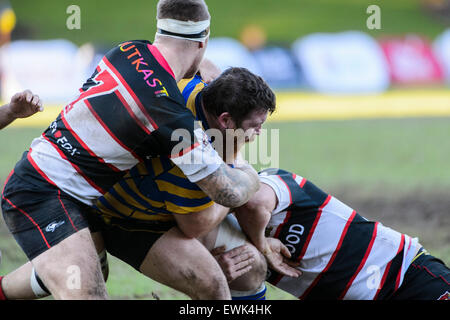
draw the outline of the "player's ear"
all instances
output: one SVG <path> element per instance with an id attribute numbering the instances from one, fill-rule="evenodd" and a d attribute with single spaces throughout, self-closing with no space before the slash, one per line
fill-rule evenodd
<path id="1" fill-rule="evenodd" d="M 236 129 L 236 125 L 230 114 L 227 112 L 223 112 L 218 118 L 218 122 L 221 127 L 221 129 L 225 130 L 226 129 Z"/>

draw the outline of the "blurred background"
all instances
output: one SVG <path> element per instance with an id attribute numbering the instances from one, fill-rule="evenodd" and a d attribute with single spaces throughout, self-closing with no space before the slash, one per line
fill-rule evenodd
<path id="1" fill-rule="evenodd" d="M 278 110 L 270 117 L 265 129 L 279 131 L 279 143 L 268 151 L 279 155 L 279 166 L 310 179 L 324 190 L 334 194 L 367 218 L 377 220 L 397 230 L 417 237 L 430 252 L 450 264 L 450 161 L 450 22 L 450 0 L 283 0 L 279 1 L 259 0 L 206 0 L 212 16 L 211 36 L 206 55 L 222 69 L 232 66 L 243 66 L 262 76 L 277 93 Z M 33 138 L 39 135 L 76 94 L 79 87 L 92 73 L 97 62 L 110 48 L 126 40 L 137 39 L 153 40 L 155 32 L 156 0 L 106 1 L 0 0 L 0 101 L 7 102 L 16 91 L 29 89 L 43 97 L 45 112 L 17 122 L 0 132 L 0 184 L 4 180 Z M 111 257 L 112 273 L 107 285 L 113 298 L 126 299 L 179 299 L 185 296 L 144 278 L 119 261 Z M 4 257 L 0 274 L 11 271 L 27 260 L 0 219 L 0 248 Z M 268 294 L 269 299 L 292 299 L 272 287 Z M 255 167 L 262 168 L 271 164 L 259 161 Z"/>

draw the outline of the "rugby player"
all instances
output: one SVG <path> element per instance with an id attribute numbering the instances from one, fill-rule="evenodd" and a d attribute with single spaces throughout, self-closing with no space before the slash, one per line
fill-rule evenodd
<path id="1" fill-rule="evenodd" d="M 270 277 L 266 281 L 300 299 L 318 299 L 333 300 L 338 299 L 361 300 L 448 300 L 450 291 L 450 270 L 442 261 L 431 255 L 421 246 L 417 239 L 383 226 L 380 222 L 368 221 L 342 202 L 318 188 L 313 183 L 298 175 L 281 169 L 268 169 L 260 172 L 261 188 L 249 202 L 235 211 L 238 223 L 230 239 L 239 234 L 236 230 L 240 226 L 251 241 L 268 259 Z M 287 256 L 292 259 L 291 265 L 296 266 L 304 274 L 298 278 L 286 277 L 270 268 L 271 262 L 284 258 L 277 253 L 273 254 L 271 238 L 265 236 L 280 239 L 291 251 Z M 243 243 L 242 237 L 240 241 L 234 241 L 235 245 Z"/>
<path id="2" fill-rule="evenodd" d="M 15 120 L 19 118 L 25 118 L 29 117 L 33 115 L 39 111 L 42 112 L 43 108 L 42 102 L 37 94 L 33 94 L 30 90 L 26 90 L 12 96 L 11 101 L 7 104 L 0 107 L 0 130 L 4 128 L 10 124 Z"/>
<path id="3" fill-rule="evenodd" d="M 226 165 L 208 141 L 207 136 L 201 128 L 195 128 L 195 118 L 187 108 L 177 85 L 178 80 L 196 75 L 204 54 L 209 36 L 210 16 L 204 0 L 159 0 L 157 9 L 157 33 L 153 44 L 148 41 L 127 41 L 114 48 L 103 57 L 92 76 L 81 88 L 79 97 L 64 108 L 58 117 L 41 136 L 33 141 L 30 148 L 16 165 L 8 178 L 2 193 L 2 209 L 5 222 L 45 285 L 56 299 L 106 299 L 107 294 L 94 241 L 102 242 L 100 235 L 90 233 L 87 213 L 92 205 L 127 173 L 132 167 L 150 157 L 164 156 L 169 158 L 192 183 L 196 183 L 214 202 L 229 207 L 235 207 L 243 204 L 259 189 L 259 181 L 253 168 L 243 162 L 237 169 Z M 82 275 L 80 289 L 72 290 L 66 286 L 67 272 L 73 266 L 77 266 Z M 177 129 L 183 129 L 189 133 L 189 138 L 183 140 L 185 148 L 175 154 L 171 150 L 181 142 L 172 140 L 172 133 Z M 192 158 L 197 161 L 186 161 Z"/>
<path id="4" fill-rule="evenodd" d="M 187 294 L 194 299 L 223 299 L 228 297 L 222 293 L 223 287 L 228 288 L 225 277 L 219 266 L 207 249 L 196 238 L 202 238 L 221 222 L 229 210 L 215 203 L 195 184 L 189 181 L 179 168 L 174 165 L 167 156 L 147 160 L 133 168 L 124 178 L 96 202 L 95 207 L 102 219 L 96 223 L 103 236 L 108 252 L 121 259 L 153 279 Z M 191 80 L 184 80 L 179 83 L 179 87 L 186 101 L 186 105 L 208 134 L 214 129 L 221 134 L 216 136 L 215 146 L 224 146 L 227 139 L 236 139 L 235 132 L 239 128 L 245 135 L 242 140 L 252 141 L 259 132 L 268 115 L 275 110 L 275 96 L 263 79 L 242 68 L 230 68 L 205 89 L 205 84 L 198 75 Z M 3 284 L 4 293 L 9 299 L 18 298 L 32 298 L 49 294 L 30 266 L 25 266 L 5 277 Z M 230 278 L 236 278 L 247 272 L 257 250 L 249 251 L 248 247 L 240 247 L 231 252 L 230 258 L 235 256 L 240 259 Z M 28 274 L 22 279 L 29 279 L 32 271 L 31 279 L 28 283 L 18 280 L 20 274 Z M 235 149 L 230 149 L 228 153 L 234 153 L 228 158 L 235 159 Z M 255 265 L 256 268 L 265 268 L 263 260 L 261 265 Z M 243 289 L 236 282 L 236 288 Z M 214 272 L 216 268 L 220 275 Z M 213 242 L 208 248 L 212 249 Z"/>

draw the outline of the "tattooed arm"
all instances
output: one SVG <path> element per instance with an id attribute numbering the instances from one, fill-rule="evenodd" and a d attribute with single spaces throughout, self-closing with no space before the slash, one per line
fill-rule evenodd
<path id="1" fill-rule="evenodd" d="M 223 206 L 230 208 L 236 208 L 246 203 L 258 190 L 260 186 L 258 175 L 254 168 L 247 163 L 243 163 L 241 162 L 238 167 L 232 168 L 223 163 L 217 170 L 205 178 L 197 182 L 197 184 L 213 201 Z"/>

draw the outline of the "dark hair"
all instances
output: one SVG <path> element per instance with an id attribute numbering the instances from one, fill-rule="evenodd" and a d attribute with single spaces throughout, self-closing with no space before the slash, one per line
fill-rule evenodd
<path id="1" fill-rule="evenodd" d="M 208 20 L 210 17 L 206 3 L 202 0 L 159 0 L 157 7 L 157 18 L 160 19 L 168 18 L 183 21 L 199 21 Z"/>
<path id="2" fill-rule="evenodd" d="M 276 100 L 275 95 L 268 85 L 261 77 L 254 74 L 245 68 L 230 68 L 225 71 L 216 79 L 203 89 L 202 94 L 202 100 L 205 110 L 210 114 L 217 117 L 224 112 L 228 112 L 238 126 L 242 123 L 251 112 L 256 111 L 266 111 L 271 114 L 275 111 L 276 105 Z"/>

